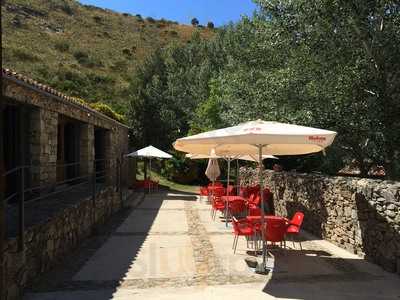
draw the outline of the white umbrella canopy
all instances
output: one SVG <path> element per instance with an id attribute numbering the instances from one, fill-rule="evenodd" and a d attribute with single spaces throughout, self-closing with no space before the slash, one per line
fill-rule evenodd
<path id="1" fill-rule="evenodd" d="M 161 150 L 151 145 L 144 148 L 140 149 L 136 151 L 126 155 L 128 157 L 139 157 L 158 158 L 165 158 L 167 159 L 172 158 L 172 155 Z"/>
<path id="2" fill-rule="evenodd" d="M 154 158 L 160 158 L 169 159 L 173 156 L 151 145 L 144 148 L 138 150 L 126 155 L 126 157 L 138 157 L 149 158 L 149 162 L 150 166 L 149 165 L 150 172 L 151 170 L 151 159 Z M 149 175 L 151 181 L 151 173 L 151 171 Z M 149 186 L 149 193 L 151 189 L 149 184 Z M 146 173 L 148 171 L 145 171 L 145 175 Z M 144 169 L 147 170 L 147 167 Z"/>
<path id="3" fill-rule="evenodd" d="M 258 162 L 258 156 L 254 155 L 235 155 L 231 156 L 213 156 L 215 158 L 229 158 L 233 160 L 243 160 L 247 161 Z M 202 159 L 208 159 L 212 157 L 212 156 L 203 154 L 195 154 L 188 153 L 185 157 L 195 160 Z M 278 157 L 271 155 L 263 155 L 262 157 L 263 161 L 265 159 L 278 159 Z"/>
<path id="4" fill-rule="evenodd" d="M 217 156 L 248 155 L 259 155 L 259 149 L 254 145 L 263 145 L 262 151 L 262 155 L 300 155 L 318 152 L 331 145 L 336 135 L 333 131 L 269 121 L 256 120 L 240 124 L 236 126 L 210 131 L 187 137 L 178 139 L 174 144 L 174 149 L 189 153 L 203 154 L 207 155 L 213 148 Z"/>

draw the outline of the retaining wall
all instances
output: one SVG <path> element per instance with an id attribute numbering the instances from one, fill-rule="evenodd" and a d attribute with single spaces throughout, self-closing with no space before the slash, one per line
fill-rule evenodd
<path id="1" fill-rule="evenodd" d="M 305 215 L 303 228 L 317 236 L 325 239 L 347 250 L 357 254 L 381 266 L 387 271 L 400 273 L 400 182 L 343 177 L 332 177 L 313 174 L 301 174 L 297 173 L 264 171 L 265 183 L 270 189 L 273 194 L 273 205 L 276 214 L 290 217 L 297 211 L 303 211 Z M 250 168 L 241 168 L 242 185 L 258 182 L 258 171 Z"/>

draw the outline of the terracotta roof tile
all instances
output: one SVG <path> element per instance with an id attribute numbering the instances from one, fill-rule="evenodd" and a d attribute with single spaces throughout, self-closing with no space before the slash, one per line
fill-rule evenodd
<path id="1" fill-rule="evenodd" d="M 44 91 L 54 95 L 71 102 L 76 104 L 77 103 L 82 106 L 88 108 L 90 108 L 90 106 L 80 102 L 84 100 L 82 100 L 78 98 L 72 97 L 64 94 L 59 91 L 58 91 L 47 85 L 40 83 L 35 80 L 24 75 L 11 70 L 10 69 L 2 68 L 2 76 L 9 77 L 13 78 L 28 84 L 36 88 Z"/>

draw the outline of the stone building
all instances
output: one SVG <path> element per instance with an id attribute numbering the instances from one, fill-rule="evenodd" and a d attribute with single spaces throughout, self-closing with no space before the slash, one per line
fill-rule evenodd
<path id="1" fill-rule="evenodd" d="M 1 277 L 0 287 L 2 300 L 17 298 L 21 290 L 35 273 L 43 272 L 50 267 L 55 258 L 74 246 L 85 236 L 89 234 L 92 226 L 106 218 L 121 207 L 121 184 L 127 177 L 125 166 L 121 161 L 128 150 L 128 127 L 78 101 L 34 80 L 6 69 L 2 69 L 2 96 L 0 104 L 0 157 L 1 243 L 0 253 Z M 61 209 L 51 216 L 44 216 L 40 230 L 36 229 L 39 208 L 47 204 L 53 208 L 58 205 L 58 201 L 64 201 Z M 73 209 L 65 209 L 66 203 L 72 200 L 67 198 L 69 193 L 74 193 Z M 30 203 L 31 200 L 36 202 L 24 206 L 21 225 L 21 210 L 17 207 L 22 203 Z M 58 225 L 61 232 L 54 234 L 54 228 L 51 228 L 53 219 Z M 34 251 L 48 253 L 48 257 L 38 259 Z M 87 214 L 95 216 L 90 221 L 77 219 L 82 218 Z M 71 224 L 70 220 L 75 217 L 78 224 Z M 29 208 L 34 212 L 34 217 L 29 215 Z M 47 247 L 50 239 L 53 246 Z M 29 235 L 29 239 L 22 238 Z M 9 234 L 15 228 L 14 233 Z"/>

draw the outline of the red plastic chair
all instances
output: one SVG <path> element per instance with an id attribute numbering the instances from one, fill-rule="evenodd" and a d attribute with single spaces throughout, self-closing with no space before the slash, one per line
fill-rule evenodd
<path id="1" fill-rule="evenodd" d="M 249 216 L 261 216 L 261 209 L 259 208 L 249 208 L 248 213 Z"/>
<path id="2" fill-rule="evenodd" d="M 224 201 L 222 201 L 221 197 L 225 195 L 225 190 L 223 187 L 219 187 L 221 188 L 214 189 L 212 196 L 211 204 L 211 216 L 214 221 L 215 217 L 217 211 L 224 212 L 225 208 L 225 204 Z"/>
<path id="3" fill-rule="evenodd" d="M 291 237 L 293 243 L 293 247 L 295 247 L 294 238 L 294 237 L 298 237 L 304 217 L 304 213 L 300 212 L 296 212 L 292 218 L 289 222 L 289 224 L 286 229 L 286 235 Z M 301 251 L 302 249 L 301 241 L 298 238 L 297 240 L 300 246 Z"/>
<path id="4" fill-rule="evenodd" d="M 207 187 L 200 187 L 200 188 L 199 192 L 200 196 L 208 196 L 208 191 Z"/>
<path id="5" fill-rule="evenodd" d="M 234 238 L 232 248 L 235 254 L 237 246 L 239 236 L 245 236 L 248 241 L 248 238 L 253 237 L 255 233 L 252 225 L 245 219 L 241 219 L 239 220 L 234 217 L 232 219 Z"/>
<path id="6" fill-rule="evenodd" d="M 229 216 L 234 216 L 242 213 L 246 211 L 246 205 L 244 200 L 238 199 L 237 200 L 229 201 L 228 204 L 228 212 Z"/>
<path id="7" fill-rule="evenodd" d="M 259 207 L 261 200 L 260 195 L 256 195 L 256 197 L 255 195 L 252 201 L 249 201 L 248 206 L 249 209 L 258 208 L 259 208 Z"/>
<path id="8" fill-rule="evenodd" d="M 280 242 L 282 247 L 282 241 L 283 243 L 286 248 L 285 237 L 286 232 L 287 224 L 285 219 L 276 218 L 278 219 L 267 219 L 266 226 L 264 233 L 265 240 L 268 241 L 272 242 L 273 244 L 278 242 Z"/>

